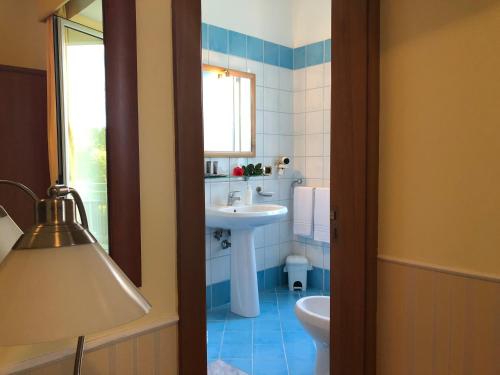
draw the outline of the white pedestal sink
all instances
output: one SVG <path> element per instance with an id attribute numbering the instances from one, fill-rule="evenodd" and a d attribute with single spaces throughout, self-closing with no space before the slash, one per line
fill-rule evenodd
<path id="1" fill-rule="evenodd" d="M 256 227 L 274 223 L 284 217 L 288 211 L 286 207 L 272 204 L 258 204 L 246 206 L 233 206 L 211 207 L 205 209 L 206 225 L 210 227 L 227 229 L 231 229 L 231 312 L 246 317 L 257 317 L 260 313 L 254 241 L 254 231 Z"/>

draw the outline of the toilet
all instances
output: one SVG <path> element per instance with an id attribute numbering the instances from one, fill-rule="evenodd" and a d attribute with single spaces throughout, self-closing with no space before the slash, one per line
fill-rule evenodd
<path id="1" fill-rule="evenodd" d="M 296 303 L 295 312 L 299 320 L 305 329 L 313 339 L 315 343 L 317 351 L 316 360 L 316 375 L 329 375 L 329 364 L 330 328 L 330 296 L 311 296 L 299 299 Z"/>

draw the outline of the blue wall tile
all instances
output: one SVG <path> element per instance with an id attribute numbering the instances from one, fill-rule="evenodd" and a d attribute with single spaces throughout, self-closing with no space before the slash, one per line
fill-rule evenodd
<path id="1" fill-rule="evenodd" d="M 262 62 L 263 60 L 263 40 L 251 36 L 247 36 L 247 58 L 253 60 Z"/>
<path id="2" fill-rule="evenodd" d="M 283 46 L 279 46 L 280 58 L 280 66 L 285 68 L 292 69 L 293 69 L 293 49 L 288 47 Z"/>
<path id="3" fill-rule="evenodd" d="M 264 290 L 265 288 L 265 272 L 264 270 L 262 271 L 258 271 L 257 274 L 258 287 L 259 291 Z"/>
<path id="4" fill-rule="evenodd" d="M 325 41 L 325 62 L 330 62 L 331 60 L 331 45 L 332 41 L 333 40 L 329 39 Z"/>
<path id="5" fill-rule="evenodd" d="M 265 271 L 265 288 L 267 289 L 276 288 L 279 284 L 279 270 L 278 266 L 273 268 L 267 269 Z"/>
<path id="6" fill-rule="evenodd" d="M 304 47 L 294 48 L 293 61 L 293 65 L 294 69 L 300 69 L 305 67 L 306 62 L 306 58 L 305 54 L 306 52 L 306 48 Z"/>
<path id="7" fill-rule="evenodd" d="M 222 53 L 227 53 L 228 49 L 228 31 L 222 28 L 210 25 L 209 25 L 208 29 L 209 39 L 209 48 L 214 51 Z"/>
<path id="8" fill-rule="evenodd" d="M 206 23 L 202 23 L 202 48 L 207 49 L 209 48 L 208 41 L 208 26 Z"/>
<path id="9" fill-rule="evenodd" d="M 330 291 L 330 272 L 329 270 L 325 270 L 324 277 L 324 290 L 326 291 Z"/>
<path id="10" fill-rule="evenodd" d="M 308 290 L 311 289 L 316 289 L 323 290 L 323 269 L 314 267 L 312 271 L 308 271 L 308 284 L 307 286 Z"/>
<path id="11" fill-rule="evenodd" d="M 279 57 L 280 49 L 278 44 L 273 43 L 265 41 L 264 42 L 264 62 L 272 65 L 279 66 Z"/>
<path id="12" fill-rule="evenodd" d="M 306 66 L 310 66 L 320 64 L 324 62 L 324 42 L 322 41 L 323 42 L 319 42 L 312 44 L 306 46 Z"/>
<path id="13" fill-rule="evenodd" d="M 229 54 L 241 57 L 246 58 L 246 52 L 247 48 L 246 44 L 247 44 L 246 40 L 247 38 L 245 34 L 237 33 L 239 32 L 229 31 L 228 37 L 229 43 Z"/>
<path id="14" fill-rule="evenodd" d="M 230 283 L 229 281 L 226 281 L 218 283 L 212 285 L 212 308 L 226 304 L 230 302 Z"/>

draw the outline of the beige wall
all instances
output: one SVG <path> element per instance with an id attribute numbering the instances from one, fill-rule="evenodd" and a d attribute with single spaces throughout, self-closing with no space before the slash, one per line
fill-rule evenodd
<path id="1" fill-rule="evenodd" d="M 381 0 L 381 74 L 379 236 L 379 265 L 378 352 L 378 374 L 498 374 L 500 345 L 500 193 L 500 4 L 499 0 L 460 1 L 410 0 Z"/>
<path id="2" fill-rule="evenodd" d="M 379 253 L 478 272 L 500 275 L 500 157 L 500 0 L 459 1 L 411 0 L 381 0 L 381 103 L 380 126 L 380 199 Z"/>
<path id="3" fill-rule="evenodd" d="M 151 323 L 174 319 L 177 314 L 175 196 L 175 177 L 172 66 L 171 13 L 170 1 L 154 0 L 137 0 L 137 26 L 139 114 L 141 199 L 143 292 L 154 308 L 144 319 L 128 325 L 125 329 L 136 330 Z M 13 26 L 20 22 L 28 29 L 35 30 L 30 37 L 39 34 L 35 41 L 29 38 L 18 40 L 16 44 L 9 44 L 9 49 L 1 48 L 0 63 L 43 68 L 45 60 L 45 44 L 36 51 L 27 51 L 39 42 L 43 43 L 45 29 L 43 24 L 37 23 L 36 13 L 22 1 L 9 0 L 7 10 L 5 1 L 0 1 L 0 35 L 4 40 L 4 24 L 9 23 Z M 74 346 L 74 341 L 70 340 L 51 344 L 9 348 L 0 346 L 0 372 L 11 365 L 38 356 Z M 173 332 L 165 337 L 170 355 L 175 359 L 177 347 L 176 330 L 173 326 Z M 63 374 L 62 366 L 56 365 L 50 369 L 50 374 Z M 169 367 L 172 373 L 176 372 L 176 363 L 174 359 Z M 97 365 L 94 373 L 108 373 Z M 109 333 L 94 335 L 94 338 L 101 338 Z M 23 16 L 29 13 L 34 14 L 27 19 Z M 28 56 L 24 59 L 14 58 L 18 56 Z M 10 60 L 7 60 L 4 50 L 8 53 Z M 119 329 L 109 332 L 116 333 L 123 329 Z M 18 24 L 14 30 L 22 26 Z"/>
<path id="4" fill-rule="evenodd" d="M 46 39 L 45 35 L 46 29 L 44 24 L 38 21 L 39 17 L 39 13 L 34 0 L 1 0 L 0 5 L 0 64 L 45 70 L 46 68 Z"/>

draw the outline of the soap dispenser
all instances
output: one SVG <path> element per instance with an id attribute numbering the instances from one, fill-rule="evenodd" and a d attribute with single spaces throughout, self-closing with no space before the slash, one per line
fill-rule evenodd
<path id="1" fill-rule="evenodd" d="M 252 203 L 253 197 L 253 193 L 251 188 L 249 184 L 245 192 L 244 201 L 246 205 L 251 205 Z"/>

